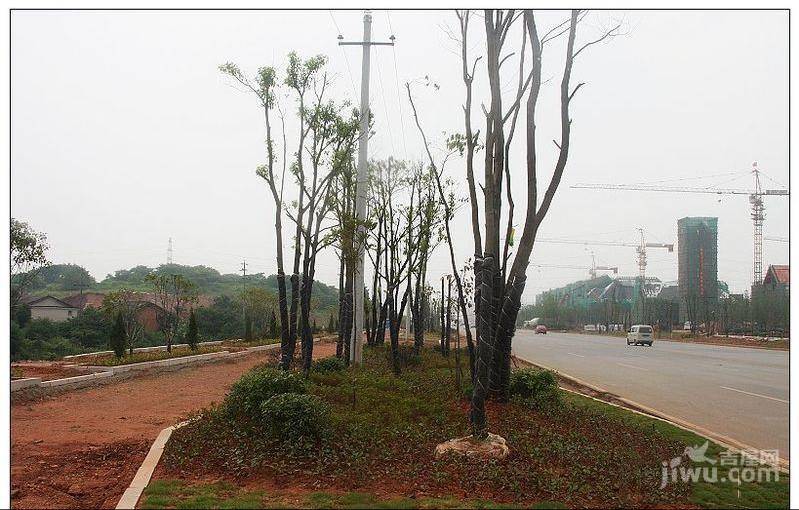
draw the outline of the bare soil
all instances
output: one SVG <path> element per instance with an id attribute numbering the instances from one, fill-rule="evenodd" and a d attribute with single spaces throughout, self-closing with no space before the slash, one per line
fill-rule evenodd
<path id="1" fill-rule="evenodd" d="M 694 343 L 714 345 L 740 347 L 757 348 L 775 350 L 789 350 L 789 339 L 781 339 L 769 341 L 759 338 L 751 337 L 697 336 L 696 337 L 674 338 L 661 337 L 657 340 L 681 343 Z"/>
<path id="2" fill-rule="evenodd" d="M 62 362 L 20 362 L 11 364 L 12 372 L 12 379 L 39 377 L 44 381 L 78 376 L 88 374 L 88 371 L 79 367 L 65 366 L 66 364 Z"/>
<path id="3" fill-rule="evenodd" d="M 79 390 L 33 401 L 11 403 L 11 495 L 13 508 L 113 508 L 129 484 L 156 436 L 164 428 L 178 422 L 186 415 L 221 400 L 229 388 L 243 373 L 277 355 L 278 350 L 257 352 L 246 356 L 171 372 L 155 373 L 93 388 Z M 321 358 L 335 353 L 335 342 L 320 342 L 314 346 L 314 358 Z"/>

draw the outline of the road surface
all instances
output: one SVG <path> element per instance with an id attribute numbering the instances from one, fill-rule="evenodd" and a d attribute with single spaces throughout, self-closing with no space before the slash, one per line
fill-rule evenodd
<path id="1" fill-rule="evenodd" d="M 625 338 L 551 332 L 545 335 L 535 335 L 531 330 L 518 330 L 513 342 L 513 353 L 520 358 L 543 365 L 664 413 L 726 436 L 758 449 L 770 450 L 778 449 L 781 458 L 789 459 L 789 352 L 785 351 L 655 341 L 654 347 L 626 346 Z"/>

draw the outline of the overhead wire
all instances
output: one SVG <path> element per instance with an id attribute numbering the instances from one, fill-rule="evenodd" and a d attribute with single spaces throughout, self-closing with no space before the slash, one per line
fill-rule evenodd
<path id="1" fill-rule="evenodd" d="M 347 54 L 343 46 L 339 46 L 344 57 L 350 81 L 351 86 L 353 91 L 353 100 L 356 100 L 358 96 L 353 76 Z M 332 10 L 328 10 L 329 15 L 339 36 L 342 36 L 343 34 L 338 25 L 333 14 Z"/>
<path id="2" fill-rule="evenodd" d="M 395 45 L 392 45 L 393 62 L 395 74 L 395 85 L 399 110 L 401 132 L 404 155 L 404 159 L 407 160 L 408 156 L 404 122 L 404 112 L 403 112 L 401 95 L 399 87 L 399 82 L 397 58 Z M 391 22 L 390 11 L 385 11 L 390 31 L 393 37 L 394 34 L 393 27 Z"/>
<path id="3" fill-rule="evenodd" d="M 385 123 L 388 127 L 390 143 L 392 150 L 392 154 L 395 154 L 396 150 L 394 144 L 393 130 L 392 130 L 388 108 L 383 85 L 382 71 L 381 70 L 380 59 L 376 59 L 378 72 L 378 79 L 380 87 L 381 95 L 382 100 L 386 116 Z"/>

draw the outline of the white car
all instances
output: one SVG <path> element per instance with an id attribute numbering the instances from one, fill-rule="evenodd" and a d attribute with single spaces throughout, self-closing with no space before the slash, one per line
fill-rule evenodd
<path id="1" fill-rule="evenodd" d="M 627 335 L 627 345 L 633 344 L 634 345 L 645 345 L 652 346 L 653 342 L 653 330 L 651 326 L 647 325 L 633 325 Z"/>

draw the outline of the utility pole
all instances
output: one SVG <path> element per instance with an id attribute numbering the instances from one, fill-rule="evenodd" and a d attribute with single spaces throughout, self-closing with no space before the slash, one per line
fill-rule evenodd
<path id="1" fill-rule="evenodd" d="M 364 222 L 366 218 L 367 170 L 368 158 L 369 116 L 369 96 L 370 52 L 371 46 L 380 45 L 394 45 L 394 35 L 390 37 L 391 42 L 371 42 L 371 27 L 372 19 L 371 12 L 366 10 L 363 19 L 364 25 L 363 40 L 355 42 L 344 42 L 341 33 L 338 37 L 340 45 L 358 45 L 362 47 L 362 69 L 359 144 L 356 190 L 356 214 L 359 234 L 355 241 L 359 243 L 357 264 L 355 270 L 354 295 L 355 310 L 350 352 L 350 362 L 354 364 L 362 364 L 362 359 L 364 312 L 363 308 L 364 296 L 364 267 L 365 247 L 362 240 L 365 235 Z"/>
<path id="2" fill-rule="evenodd" d="M 243 310 L 243 319 L 245 326 L 245 330 L 246 332 L 247 316 L 247 307 L 246 284 L 246 267 L 247 269 L 246 259 L 244 259 L 242 264 L 242 268 L 241 270 L 243 274 L 243 292 L 242 296 Z"/>
<path id="3" fill-rule="evenodd" d="M 168 244 L 167 259 L 167 265 L 171 265 L 173 262 L 173 252 L 172 243 L 172 239 L 170 236 Z"/>

